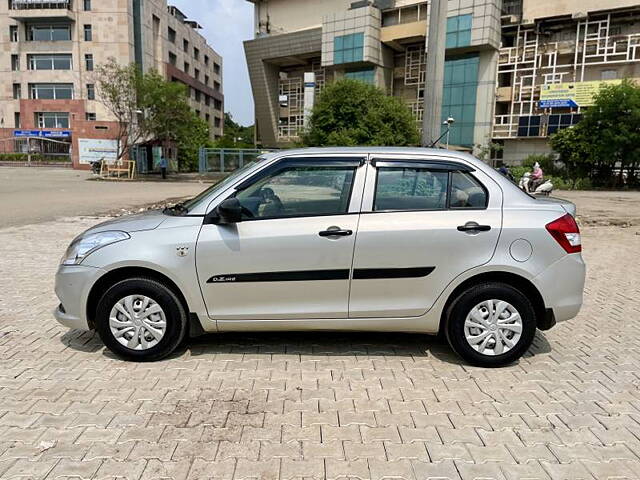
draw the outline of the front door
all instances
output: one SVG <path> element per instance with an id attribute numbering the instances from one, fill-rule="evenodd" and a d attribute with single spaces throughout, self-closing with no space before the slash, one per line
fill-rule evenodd
<path id="1" fill-rule="evenodd" d="M 412 159 L 377 159 L 370 165 L 356 241 L 349 310 L 351 317 L 412 317 L 424 314 L 451 281 L 466 270 L 488 262 L 493 255 L 501 228 L 501 191 L 485 173 L 471 169 L 463 163 L 439 162 L 433 159 L 419 163 Z"/>
<path id="2" fill-rule="evenodd" d="M 234 195 L 243 207 L 243 221 L 229 225 L 203 225 L 198 241 L 196 261 L 199 280 L 210 318 L 218 320 L 245 320 L 346 318 L 348 314 L 349 279 L 365 172 L 360 158 L 305 158 L 285 158 L 264 169 L 242 184 Z M 223 322 L 218 327 L 224 329 Z"/>

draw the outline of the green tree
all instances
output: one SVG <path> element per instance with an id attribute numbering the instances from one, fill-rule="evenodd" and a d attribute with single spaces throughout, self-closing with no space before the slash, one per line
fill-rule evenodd
<path id="1" fill-rule="evenodd" d="M 416 145 L 419 140 L 416 122 L 406 104 L 398 98 L 386 95 L 381 89 L 357 80 L 342 79 L 325 86 L 314 107 L 309 122 L 309 128 L 302 134 L 302 143 L 307 146 L 348 146 L 371 145 L 389 146 Z"/>
<path id="2" fill-rule="evenodd" d="M 97 66 L 95 74 L 98 95 L 97 98 L 114 117 L 118 125 L 115 139 L 117 143 L 117 159 L 121 160 L 129 155 L 131 147 L 146 137 L 149 133 L 143 118 L 141 107 L 143 95 L 143 74 L 135 63 L 123 67 L 117 63 L 114 58 L 109 58 L 105 64 Z"/>
<path id="3" fill-rule="evenodd" d="M 189 116 L 181 124 L 176 126 L 176 135 L 175 140 L 177 148 L 179 169 L 185 171 L 194 171 L 198 169 L 198 165 L 199 151 L 200 147 L 206 146 L 210 142 L 209 135 L 209 126 L 206 122 L 191 111 Z"/>
<path id="4" fill-rule="evenodd" d="M 231 114 L 226 112 L 224 115 L 224 135 L 215 142 L 215 146 L 218 148 L 254 148 L 254 126 L 243 126 L 235 122 Z"/>
<path id="5" fill-rule="evenodd" d="M 96 73 L 99 99 L 114 116 L 118 124 L 116 139 L 118 143 L 118 160 L 128 156 L 133 145 L 143 142 L 158 141 L 166 147 L 174 143 L 178 148 L 178 160 L 181 168 L 191 169 L 197 166 L 198 148 L 206 143 L 209 137 L 209 128 L 206 122 L 199 118 L 189 106 L 186 87 L 180 83 L 166 81 L 157 71 L 142 73 L 136 64 L 121 66 L 111 57 L 105 64 L 98 66 Z"/>
<path id="6" fill-rule="evenodd" d="M 594 99 L 594 105 L 588 108 L 581 121 L 573 127 L 559 132 L 551 137 L 551 146 L 560 154 L 560 158 L 566 165 L 567 174 L 574 179 L 589 172 L 601 184 L 611 183 L 611 173 L 615 167 L 621 167 L 617 179 L 617 185 L 623 185 L 623 170 L 628 170 L 630 179 L 634 179 L 640 163 L 640 86 L 629 80 L 625 80 L 620 84 L 603 86 Z"/>

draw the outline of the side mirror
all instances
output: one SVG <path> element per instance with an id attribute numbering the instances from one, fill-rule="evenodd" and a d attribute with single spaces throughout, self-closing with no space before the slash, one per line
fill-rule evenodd
<path id="1" fill-rule="evenodd" d="M 234 197 L 230 197 L 222 202 L 216 207 L 215 212 L 217 214 L 217 218 L 211 223 L 220 224 L 231 224 L 240 222 L 242 218 L 242 208 L 238 199 Z"/>

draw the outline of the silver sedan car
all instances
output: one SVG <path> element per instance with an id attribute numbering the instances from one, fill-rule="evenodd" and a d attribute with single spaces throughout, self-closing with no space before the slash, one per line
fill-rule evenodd
<path id="1" fill-rule="evenodd" d="M 515 361 L 529 348 L 537 328 L 543 330 L 577 315 L 581 306 L 585 274 L 580 235 L 572 203 L 533 199 L 489 166 L 471 156 L 446 150 L 395 148 L 328 148 L 285 151 L 266 155 L 181 205 L 104 222 L 79 235 L 64 254 L 56 278 L 56 292 L 61 302 L 54 313 L 59 322 L 73 329 L 96 330 L 107 347 L 120 356 L 132 360 L 156 360 L 168 356 L 187 337 L 209 332 L 287 330 L 334 330 L 404 332 L 445 335 L 453 349 L 468 362 L 483 366 L 499 366 Z"/>

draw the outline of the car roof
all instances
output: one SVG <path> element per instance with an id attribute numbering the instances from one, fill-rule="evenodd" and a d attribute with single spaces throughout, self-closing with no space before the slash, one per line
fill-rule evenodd
<path id="1" fill-rule="evenodd" d="M 311 155 L 367 154 L 376 155 L 413 155 L 420 156 L 420 158 L 403 158 L 403 161 L 424 161 L 424 156 L 429 155 L 454 159 L 464 160 L 479 168 L 484 170 L 490 167 L 485 163 L 469 154 L 463 152 L 434 148 L 406 147 L 375 147 L 319 147 L 305 148 L 281 150 L 264 154 L 264 158 L 271 159 L 286 156 Z"/>

